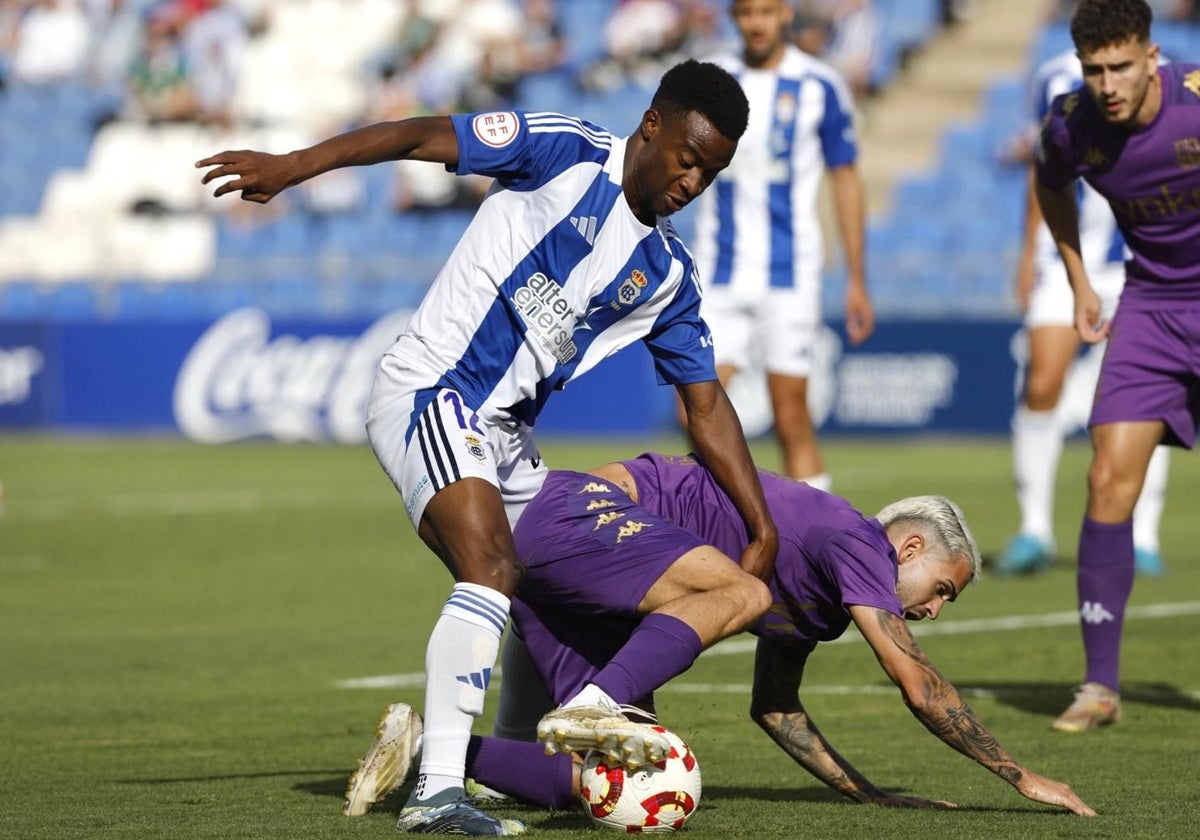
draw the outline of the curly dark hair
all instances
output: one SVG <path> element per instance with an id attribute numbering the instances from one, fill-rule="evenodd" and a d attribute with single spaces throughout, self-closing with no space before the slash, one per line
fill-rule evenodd
<path id="1" fill-rule="evenodd" d="M 1082 54 L 1091 53 L 1109 46 L 1124 43 L 1134 37 L 1142 44 L 1149 43 L 1152 12 L 1146 0 L 1080 0 L 1071 19 L 1070 27 L 1071 35 L 1077 50 Z"/>
<path id="2" fill-rule="evenodd" d="M 682 117 L 692 112 L 700 113 L 724 136 L 735 141 L 740 139 L 747 126 L 749 109 L 748 101 L 739 83 L 730 73 L 715 64 L 689 59 L 671 68 L 664 74 L 650 105 L 662 113 Z"/>

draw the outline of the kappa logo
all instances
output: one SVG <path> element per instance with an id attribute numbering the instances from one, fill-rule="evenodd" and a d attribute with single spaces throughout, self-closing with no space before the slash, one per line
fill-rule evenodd
<path id="1" fill-rule="evenodd" d="M 1193 137 L 1174 141 L 1176 164 L 1182 169 L 1192 169 L 1200 167 L 1200 139 Z"/>
<path id="2" fill-rule="evenodd" d="M 599 500 L 593 500 L 587 505 L 586 510 L 590 511 L 600 509 L 616 507 L 616 503 L 610 500 L 601 499 Z"/>
<path id="3" fill-rule="evenodd" d="M 1084 601 L 1080 609 L 1080 615 L 1082 620 L 1088 624 L 1099 625 L 1107 621 L 1115 621 L 1115 616 L 1109 611 L 1099 602 L 1092 602 Z"/>
<path id="4" fill-rule="evenodd" d="M 612 492 L 610 487 L 607 485 L 599 482 L 591 481 L 578 491 L 579 494 L 588 493 L 607 493 Z"/>
<path id="5" fill-rule="evenodd" d="M 628 522 L 619 529 L 616 542 L 619 543 L 625 538 L 634 536 L 640 533 L 644 530 L 653 527 L 652 524 L 641 522 Z"/>
<path id="6" fill-rule="evenodd" d="M 1083 162 L 1090 167 L 1101 167 L 1106 166 L 1110 163 L 1109 159 L 1101 150 L 1094 148 L 1088 148 L 1083 157 Z"/>
<path id="7" fill-rule="evenodd" d="M 1200 70 L 1193 70 L 1184 77 L 1183 84 L 1184 87 L 1196 96 L 1200 96 Z"/>
<path id="8" fill-rule="evenodd" d="M 593 530 L 598 530 L 602 527 L 620 519 L 626 515 L 621 512 L 612 512 L 608 513 L 600 514 L 597 518 L 596 524 Z"/>
<path id="9" fill-rule="evenodd" d="M 596 216 L 570 216 L 570 222 L 581 235 L 582 235 L 589 245 L 593 245 L 598 224 L 598 220 Z"/>

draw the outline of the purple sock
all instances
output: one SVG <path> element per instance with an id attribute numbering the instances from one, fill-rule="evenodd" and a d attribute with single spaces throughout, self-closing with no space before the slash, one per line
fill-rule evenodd
<path id="1" fill-rule="evenodd" d="M 1119 691 L 1119 655 L 1125 609 L 1132 589 L 1135 571 L 1132 521 L 1116 524 L 1100 523 L 1085 516 L 1080 535 L 1078 555 L 1077 589 L 1083 639 L 1087 664 L 1086 682 L 1096 682 Z"/>
<path id="2" fill-rule="evenodd" d="M 471 736 L 466 757 L 466 775 L 476 781 L 505 794 L 550 809 L 568 809 L 574 802 L 572 787 L 574 774 L 573 761 L 569 752 L 547 757 L 542 745 L 535 742 L 514 741 L 490 737 Z"/>
<path id="3" fill-rule="evenodd" d="M 671 615 L 653 613 L 643 618 L 626 643 L 609 662 L 590 681 L 620 704 L 630 704 L 647 697 L 655 690 L 690 667 L 702 650 L 702 643 L 696 631 L 683 621 Z"/>

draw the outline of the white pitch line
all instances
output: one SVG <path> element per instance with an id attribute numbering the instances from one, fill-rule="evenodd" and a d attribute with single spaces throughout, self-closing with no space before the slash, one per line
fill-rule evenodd
<path id="1" fill-rule="evenodd" d="M 35 498 L 22 501 L 9 500 L 8 518 L 14 520 L 56 521 L 90 515 L 120 518 L 169 515 L 206 515 L 228 513 L 252 513 L 268 510 L 287 510 L 347 506 L 375 507 L 395 504 L 394 496 L 373 490 L 349 491 L 344 488 L 327 488 L 310 488 L 267 489 L 263 488 L 170 491 L 152 494 L 133 493 L 84 498 L 70 497 Z"/>
<path id="2" fill-rule="evenodd" d="M 946 622 L 915 623 L 909 625 L 915 636 L 953 635 L 984 632 L 1007 631 L 1075 625 L 1078 621 L 1078 613 L 1073 611 L 1037 615 L 1013 616 Z M 404 674 L 381 675 L 337 681 L 333 686 L 344 689 L 415 688 L 424 687 L 424 672 Z M 1200 600 L 1129 607 L 1126 611 L 1126 620 L 1153 619 L 1183 616 L 1200 615 Z M 751 637 L 727 640 L 706 651 L 702 656 L 715 656 L 743 654 L 754 650 L 758 640 Z M 665 687 L 669 690 L 702 693 L 707 690 L 738 692 L 749 691 L 749 685 L 731 685 L 729 689 L 694 683 L 672 683 Z M 842 687 L 805 687 L 806 693 L 890 693 L 896 689 L 881 686 L 877 692 L 871 687 Z M 852 628 L 845 635 L 823 645 L 863 641 L 861 636 Z M 493 674 L 493 680 L 498 681 L 500 676 L 498 668 Z"/>

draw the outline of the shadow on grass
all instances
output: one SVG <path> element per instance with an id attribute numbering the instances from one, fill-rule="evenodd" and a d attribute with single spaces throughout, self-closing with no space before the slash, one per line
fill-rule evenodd
<path id="1" fill-rule="evenodd" d="M 318 774 L 336 773 L 340 771 L 325 769 L 293 769 L 251 773 L 231 774 L 218 774 L 203 776 L 157 778 L 129 778 L 116 780 L 118 784 L 137 785 L 153 785 L 220 781 L 261 778 L 270 778 L 292 776 L 310 776 Z M 347 770 L 342 779 L 339 795 L 344 791 L 346 780 L 351 773 Z M 304 785 L 296 785 L 295 789 L 300 789 Z"/>
<path id="2" fill-rule="evenodd" d="M 974 695 L 992 697 L 1004 704 L 1028 713 L 1044 716 L 1057 716 L 1073 701 L 1076 684 L 1070 683 L 1036 682 L 966 682 L 955 685 L 968 700 Z M 1171 684 L 1155 682 L 1130 682 L 1123 685 L 1121 696 L 1123 702 L 1196 712 L 1200 712 L 1200 700 Z"/>

